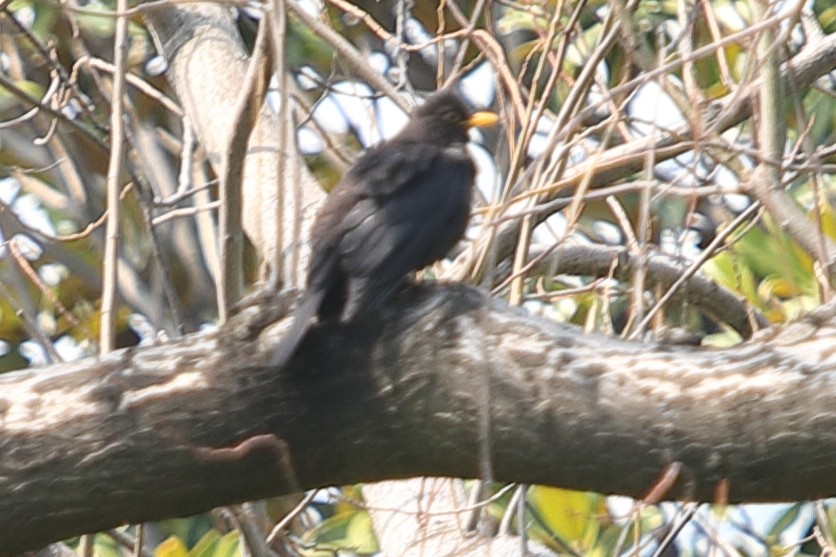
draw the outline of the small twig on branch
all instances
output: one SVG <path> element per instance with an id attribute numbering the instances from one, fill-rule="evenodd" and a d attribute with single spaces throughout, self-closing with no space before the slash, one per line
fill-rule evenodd
<path id="1" fill-rule="evenodd" d="M 262 100 L 267 88 L 269 65 L 265 64 L 267 24 L 263 19 L 259 27 L 250 62 L 245 75 L 244 87 L 234 108 L 232 123 L 226 148 L 223 153 L 222 174 L 220 182 L 220 199 L 221 203 L 219 221 L 221 275 L 217 290 L 218 297 L 219 317 L 222 323 L 228 319 L 231 308 L 243 296 L 243 268 L 242 181 L 249 138 L 257 120 Z"/>
<path id="2" fill-rule="evenodd" d="M 105 355 L 115 348 L 116 299 L 118 280 L 117 271 L 118 267 L 120 227 L 120 177 L 122 173 L 124 146 L 124 119 L 123 110 L 126 62 L 128 51 L 128 19 L 123 17 L 117 19 L 114 41 L 114 65 L 110 123 L 110 153 L 107 177 L 107 219 L 105 233 L 105 240 L 100 317 L 100 352 Z M 127 0 L 117 0 L 117 10 L 121 11 L 127 8 Z"/>

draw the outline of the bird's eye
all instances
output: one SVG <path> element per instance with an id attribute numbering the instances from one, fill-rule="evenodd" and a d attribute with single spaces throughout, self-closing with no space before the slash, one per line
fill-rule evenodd
<path id="1" fill-rule="evenodd" d="M 447 109 L 442 112 L 442 117 L 446 122 L 451 123 L 456 123 L 458 120 L 456 113 L 452 110 Z"/>

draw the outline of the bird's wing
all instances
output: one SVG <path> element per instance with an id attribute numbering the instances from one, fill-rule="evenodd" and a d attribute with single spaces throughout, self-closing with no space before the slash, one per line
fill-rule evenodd
<path id="1" fill-rule="evenodd" d="M 409 142 L 397 143 L 392 142 L 379 144 L 369 149 L 349 170 L 343 180 L 349 187 L 344 189 L 361 190 L 364 194 L 374 197 L 391 195 L 414 183 L 414 177 L 428 171 L 433 166 L 444 151 L 442 148 L 429 144 L 417 142 Z"/>
<path id="2" fill-rule="evenodd" d="M 378 161 L 370 172 L 363 172 L 365 197 L 357 201 L 342 221 L 342 235 L 338 248 L 339 265 L 348 277 L 348 295 L 341 319 L 350 320 L 357 314 L 375 309 L 398 289 L 403 278 L 409 273 L 443 257 L 462 235 L 467 223 L 474 170 L 472 162 L 461 148 L 444 150 L 434 146 L 415 145 L 410 148 L 391 153 L 384 162 Z"/>

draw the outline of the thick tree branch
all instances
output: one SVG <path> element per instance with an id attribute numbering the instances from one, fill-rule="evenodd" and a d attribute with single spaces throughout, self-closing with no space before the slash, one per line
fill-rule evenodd
<path id="1" fill-rule="evenodd" d="M 261 333 L 255 323 L 269 321 L 283 306 L 273 298 L 243 311 L 223 330 L 156 347 L 130 349 L 93 359 L 0 377 L 0 507 L 0 555 L 11 554 L 85 531 L 202 511 L 220 505 L 318 486 L 427 475 L 478 477 L 480 385 L 488 372 L 491 380 L 490 422 L 493 468 L 497 479 L 641 496 L 673 461 L 683 464 L 682 472 L 669 496 L 711 500 L 718 483 L 727 481 L 733 502 L 812 499 L 836 494 L 833 454 L 836 444 L 836 305 L 832 304 L 782 330 L 765 332 L 735 349 L 713 350 L 619 342 L 534 318 L 498 303 L 486 307 L 484 293 L 462 286 L 415 289 L 402 295 L 387 310 L 351 327 L 326 326 L 315 329 L 285 371 L 262 367 L 284 327 L 273 327 Z"/>

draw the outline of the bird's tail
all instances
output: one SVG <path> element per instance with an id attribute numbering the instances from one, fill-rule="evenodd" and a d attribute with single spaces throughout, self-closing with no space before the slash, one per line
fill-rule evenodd
<path id="1" fill-rule="evenodd" d="M 269 367 L 283 368 L 295 353 L 297 348 L 312 325 L 323 297 L 322 291 L 306 293 L 302 301 L 294 313 L 293 320 L 289 328 L 281 338 L 269 361 Z"/>

